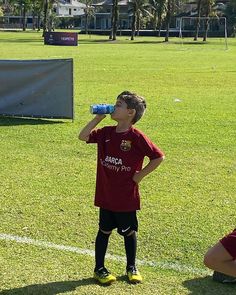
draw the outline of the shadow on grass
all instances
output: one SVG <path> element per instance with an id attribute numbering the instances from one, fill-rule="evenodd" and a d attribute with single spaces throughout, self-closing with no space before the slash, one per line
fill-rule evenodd
<path id="1" fill-rule="evenodd" d="M 60 294 L 72 291 L 74 291 L 78 288 L 84 286 L 96 284 L 95 280 L 92 278 L 85 278 L 80 280 L 74 281 L 68 281 L 52 282 L 44 284 L 40 284 L 30 285 L 23 287 L 6 290 L 0 292 L 0 295 L 14 295 L 12 294 L 19 295 L 53 295 Z"/>
<path id="2" fill-rule="evenodd" d="M 49 124 L 57 124 L 66 123 L 63 121 L 53 120 L 41 119 L 21 118 L 17 117 L 5 117 L 0 116 L 0 126 L 9 126 L 26 125 L 32 125 Z"/>
<path id="3" fill-rule="evenodd" d="M 34 43 L 38 42 L 42 43 L 44 42 L 43 37 L 39 37 L 35 38 L 14 38 L 2 39 L 1 38 L 0 43 Z"/>
<path id="4" fill-rule="evenodd" d="M 100 39 L 98 40 L 94 39 L 88 40 L 90 39 L 79 39 L 79 43 L 82 44 L 103 44 L 101 43 L 106 44 L 161 44 L 166 42 L 158 40 L 157 41 L 153 40 L 147 41 L 149 40 L 135 40 L 131 41 L 131 40 L 127 38 L 126 40 L 115 40 L 115 41 L 107 39 Z"/>
<path id="5" fill-rule="evenodd" d="M 189 289 L 191 295 L 232 295 L 230 294 L 235 295 L 236 293 L 236 284 L 224 284 L 213 281 L 211 276 L 206 276 L 208 277 L 204 277 L 193 279 L 187 280 L 183 282 L 183 286 Z"/>

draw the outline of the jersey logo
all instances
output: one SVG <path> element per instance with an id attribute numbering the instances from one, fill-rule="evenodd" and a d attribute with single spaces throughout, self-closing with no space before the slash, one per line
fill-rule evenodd
<path id="1" fill-rule="evenodd" d="M 122 140 L 120 145 L 120 149 L 123 151 L 129 151 L 131 148 L 131 144 L 132 142 L 128 140 Z"/>

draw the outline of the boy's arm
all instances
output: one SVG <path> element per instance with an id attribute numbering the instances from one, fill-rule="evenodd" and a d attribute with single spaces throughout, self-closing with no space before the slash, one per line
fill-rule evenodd
<path id="1" fill-rule="evenodd" d="M 107 116 L 104 115 L 96 115 L 80 132 L 78 138 L 80 139 L 78 140 L 87 141 L 89 140 L 89 136 L 91 132 L 98 124 L 100 122 Z"/>
<path id="2" fill-rule="evenodd" d="M 138 172 L 135 173 L 133 177 L 133 181 L 137 183 L 139 183 L 143 178 L 149 174 L 159 166 L 164 159 L 164 156 L 151 160 L 150 161 L 143 169 Z"/>

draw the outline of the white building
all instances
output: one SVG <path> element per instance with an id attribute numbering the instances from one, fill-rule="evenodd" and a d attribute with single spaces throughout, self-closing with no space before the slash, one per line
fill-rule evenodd
<path id="1" fill-rule="evenodd" d="M 77 0 L 59 0 L 57 3 L 56 8 L 56 12 L 57 16 L 62 17 L 67 17 L 80 16 L 84 14 L 84 8 L 87 6 Z"/>

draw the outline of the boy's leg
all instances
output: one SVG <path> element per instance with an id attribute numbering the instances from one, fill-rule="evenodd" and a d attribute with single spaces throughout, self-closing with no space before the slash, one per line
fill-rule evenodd
<path id="1" fill-rule="evenodd" d="M 204 264 L 209 268 L 218 272 L 220 272 L 230 276 L 236 277 L 236 262 L 222 244 L 223 243 L 219 242 L 211 248 L 209 249 L 204 258 Z"/>
<path id="2" fill-rule="evenodd" d="M 142 281 L 142 277 L 136 267 L 135 259 L 136 259 L 137 239 L 136 233 L 137 232 L 133 231 L 131 233 L 125 236 L 124 237 L 125 246 L 127 261 L 127 265 L 126 270 L 128 278 L 131 283 L 141 283 Z"/>
<path id="3" fill-rule="evenodd" d="M 138 222 L 136 214 L 136 210 L 132 212 L 121 212 L 116 214 L 116 221 L 118 225 L 118 233 L 123 236 L 124 236 L 124 241 L 127 260 L 127 265 L 126 269 L 129 281 L 132 283 L 138 283 L 142 282 L 142 278 L 138 270 L 137 271 L 135 260 L 136 260 L 137 238 L 136 233 L 138 229 Z"/>
<path id="4" fill-rule="evenodd" d="M 109 210 L 100 209 L 99 224 L 100 229 L 99 230 L 97 234 L 95 245 L 95 261 L 94 278 L 102 284 L 109 284 L 115 281 L 117 279 L 105 268 L 104 263 L 106 253 L 110 234 L 111 234 L 112 230 L 114 227 L 112 215 L 112 212 L 108 211 Z"/>
<path id="5" fill-rule="evenodd" d="M 127 260 L 127 269 L 130 266 L 135 266 L 136 255 L 137 245 L 137 236 L 135 231 L 132 231 L 129 235 L 125 236 L 124 237 L 124 241 L 126 254 Z"/>
<path id="6" fill-rule="evenodd" d="M 111 232 L 103 232 L 103 231 L 99 229 L 99 231 L 98 231 L 95 243 L 95 271 L 96 271 L 101 268 L 104 267 L 105 254 L 106 254 L 109 238 Z"/>

